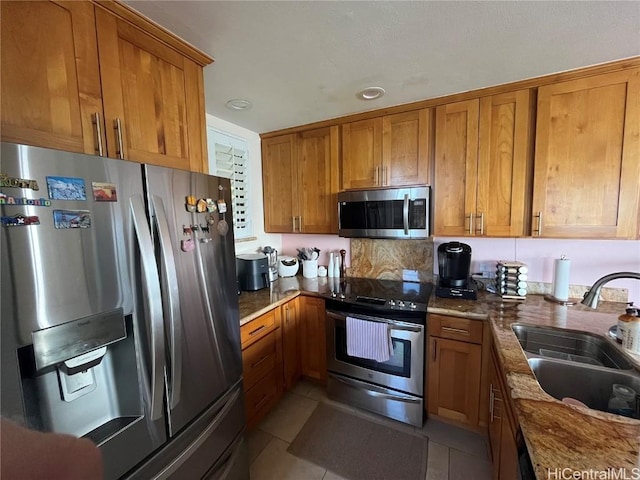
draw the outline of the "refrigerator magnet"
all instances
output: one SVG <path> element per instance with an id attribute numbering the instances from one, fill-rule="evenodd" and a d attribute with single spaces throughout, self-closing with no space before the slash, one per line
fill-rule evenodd
<path id="1" fill-rule="evenodd" d="M 39 186 L 36 180 L 30 179 L 25 179 L 14 177 L 10 177 L 5 173 L 0 173 L 0 187 L 31 189 L 35 191 L 39 190 Z"/>
<path id="2" fill-rule="evenodd" d="M 84 179 L 81 178 L 67 177 L 47 176 L 46 179 L 50 198 L 54 200 L 87 200 L 86 195 Z"/>
<path id="3" fill-rule="evenodd" d="M 181 250 L 185 252 L 189 252 L 195 249 L 195 243 L 193 239 L 189 238 L 181 241 Z"/>
<path id="4" fill-rule="evenodd" d="M 196 212 L 196 205 L 197 201 L 195 196 L 190 195 L 186 197 L 186 203 L 185 201 L 186 210 L 189 212 Z"/>
<path id="5" fill-rule="evenodd" d="M 198 213 L 202 213 L 206 211 L 207 209 L 207 203 L 206 199 L 202 198 L 197 200 L 196 209 Z"/>
<path id="6" fill-rule="evenodd" d="M 229 228 L 228 224 L 224 218 L 218 222 L 217 227 L 218 234 L 221 236 L 225 236 L 228 232 Z"/>
<path id="7" fill-rule="evenodd" d="M 206 206 L 207 212 L 212 213 L 216 211 L 217 207 L 214 201 L 210 198 L 206 198 L 205 200 L 206 202 Z"/>
<path id="8" fill-rule="evenodd" d="M 228 210 L 227 209 L 226 203 L 224 199 L 219 199 L 217 203 L 218 205 L 218 209 L 219 213 L 223 214 L 224 213 Z"/>
<path id="9" fill-rule="evenodd" d="M 9 227 L 19 226 L 40 225 L 39 216 L 26 216 L 22 214 L 17 214 L 13 216 L 4 216 L 0 217 L 0 219 L 2 226 Z"/>
<path id="10" fill-rule="evenodd" d="M 43 198 L 37 199 L 31 199 L 23 197 L 15 197 L 6 195 L 0 191 L 0 205 L 32 206 L 36 206 L 51 207 L 51 201 L 47 199 Z"/>
<path id="11" fill-rule="evenodd" d="M 116 185 L 112 183 L 100 182 L 92 182 L 92 188 L 94 200 L 97 202 L 117 202 L 117 196 Z"/>
<path id="12" fill-rule="evenodd" d="M 91 228 L 91 212 L 86 210 L 54 210 L 53 213 L 54 221 L 54 225 L 56 229 Z"/>

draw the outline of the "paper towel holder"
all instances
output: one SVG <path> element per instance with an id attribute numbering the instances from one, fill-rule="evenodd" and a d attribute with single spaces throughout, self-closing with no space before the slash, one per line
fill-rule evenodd
<path id="1" fill-rule="evenodd" d="M 562 300 L 557 298 L 550 294 L 545 294 L 544 297 L 545 300 L 562 305 L 569 306 L 570 306 L 574 305 L 578 303 L 579 299 L 574 298 L 570 298 L 566 300 Z"/>
<path id="2" fill-rule="evenodd" d="M 554 271 L 554 277 L 552 285 L 552 294 L 544 294 L 544 299 L 548 301 L 562 305 L 567 306 L 575 305 L 581 299 L 569 298 L 562 298 L 558 298 L 553 294 L 556 294 L 556 285 L 558 270 L 558 266 L 560 261 L 567 261 L 566 268 L 568 270 L 569 261 L 564 253 L 559 260 L 556 260 Z M 567 291 L 569 286 L 568 283 L 568 275 L 566 279 L 567 285 L 566 284 Z"/>

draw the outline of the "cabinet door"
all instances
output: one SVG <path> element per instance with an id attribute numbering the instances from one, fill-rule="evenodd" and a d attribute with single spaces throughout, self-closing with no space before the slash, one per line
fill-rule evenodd
<path id="1" fill-rule="evenodd" d="M 429 184 L 429 144 L 431 139 L 430 132 L 432 123 L 430 117 L 431 109 L 423 109 L 383 117 L 383 157 L 382 184 L 386 186 L 403 186 L 421 184 Z"/>
<path id="2" fill-rule="evenodd" d="M 507 422 L 506 417 L 503 423 L 504 410 L 503 403 L 503 395 L 501 390 L 499 376 L 500 374 L 492 354 L 490 372 L 489 406 L 490 414 L 488 428 L 488 432 L 493 470 L 492 478 L 495 480 L 499 479 L 500 465 L 500 458 L 502 438 L 502 424 Z"/>
<path id="3" fill-rule="evenodd" d="M 301 132 L 297 138 L 297 147 L 298 191 L 300 231 L 304 233 L 337 233 L 337 196 L 339 180 L 339 126 L 330 127 Z"/>
<path id="4" fill-rule="evenodd" d="M 344 124 L 342 130 L 343 157 L 342 162 L 342 183 L 341 188 L 344 190 L 382 186 L 382 116 L 381 117 Z"/>
<path id="5" fill-rule="evenodd" d="M 295 298 L 282 306 L 282 312 L 283 360 L 284 389 L 289 390 L 295 385 L 301 374 L 300 361 L 299 334 L 298 330 L 299 316 L 299 298 Z"/>
<path id="6" fill-rule="evenodd" d="M 436 110 L 434 201 L 434 235 L 453 235 L 458 236 L 473 235 L 475 227 L 473 218 L 476 210 L 477 163 L 478 153 L 478 139 L 479 101 L 478 99 L 439 106 Z"/>
<path id="7" fill-rule="evenodd" d="M 301 349 L 301 359 L 302 375 L 325 382 L 327 377 L 326 370 L 326 344 L 325 309 L 324 300 L 320 298 L 300 296 L 300 317 L 299 325 Z"/>
<path id="8" fill-rule="evenodd" d="M 532 103 L 533 96 L 530 90 L 522 90 L 480 99 L 479 142 L 476 218 L 475 223 L 475 235 L 518 237 L 526 235 L 529 223 L 532 176 Z"/>
<path id="9" fill-rule="evenodd" d="M 481 367 L 481 345 L 434 337 L 430 337 L 430 356 L 428 394 L 428 412 L 433 414 L 475 427 L 478 423 Z"/>
<path id="10" fill-rule="evenodd" d="M 638 231 L 638 216 L 640 165 L 640 69 L 634 69 L 611 73 L 540 87 L 538 91 L 538 100 L 533 205 L 533 234 L 548 237 L 585 238 L 635 238 Z"/>
<path id="11" fill-rule="evenodd" d="M 285 135 L 262 140 L 263 201 L 264 209 L 265 231 L 269 233 L 291 233 L 297 231 L 297 214 L 298 208 L 296 199 L 298 191 L 298 187 L 296 179 L 295 150 L 295 135 Z"/>
<path id="12" fill-rule="evenodd" d="M 193 171 L 207 171 L 206 162 L 204 103 L 202 68 L 191 60 L 127 22 L 100 8 L 96 8 L 96 21 L 108 150 L 108 156 Z M 120 132 L 116 128 L 116 123 L 120 120 Z"/>
<path id="13" fill-rule="evenodd" d="M 102 103 L 93 5 L 89 2 L 1 1 L 0 5 L 2 21 L 0 30 L 2 50 L 1 61 L 1 124 L 2 140 L 81 153 L 97 154 L 99 145 L 96 128 L 92 123 L 96 113 L 102 118 Z"/>

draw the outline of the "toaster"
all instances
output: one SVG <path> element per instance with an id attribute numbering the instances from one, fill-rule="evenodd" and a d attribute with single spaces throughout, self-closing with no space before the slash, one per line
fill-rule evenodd
<path id="1" fill-rule="evenodd" d="M 292 277 L 296 275 L 300 266 L 298 258 L 294 257 L 286 256 L 281 256 L 278 260 L 278 273 L 279 277 Z"/>

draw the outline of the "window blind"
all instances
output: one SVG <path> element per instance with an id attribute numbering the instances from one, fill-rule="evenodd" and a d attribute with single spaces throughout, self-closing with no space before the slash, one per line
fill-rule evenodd
<path id="1" fill-rule="evenodd" d="M 248 154 L 247 141 L 213 129 L 208 129 L 208 145 L 210 158 L 210 172 L 215 175 L 231 179 L 231 191 L 234 235 L 236 239 L 248 238 L 252 235 L 249 213 L 249 189 Z"/>

